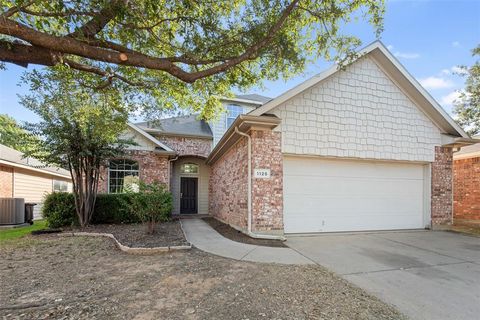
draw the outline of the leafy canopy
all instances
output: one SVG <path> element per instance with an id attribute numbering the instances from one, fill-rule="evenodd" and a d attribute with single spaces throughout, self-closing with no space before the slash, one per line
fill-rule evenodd
<path id="1" fill-rule="evenodd" d="M 32 135 L 21 127 L 14 119 L 6 114 L 0 114 L 0 143 L 23 153 L 31 151 L 37 146 L 39 142 L 38 138 Z"/>
<path id="2" fill-rule="evenodd" d="M 245 90 L 264 81 L 290 77 L 302 71 L 309 60 L 321 58 L 342 61 L 352 58 L 354 48 L 360 44 L 359 39 L 343 32 L 345 26 L 355 18 L 367 19 L 378 36 L 383 29 L 384 0 L 233 0 L 229 1 L 161 0 L 79 0 L 75 1 L 53 0 L 0 0 L 0 61 L 16 63 L 20 65 L 37 64 L 47 66 L 65 65 L 71 69 L 82 71 L 76 77 L 88 74 L 85 81 L 98 89 L 113 87 L 137 107 L 168 109 L 187 106 L 207 118 L 214 116 L 219 106 L 218 96 L 228 96 L 232 87 Z"/>
<path id="3" fill-rule="evenodd" d="M 468 133 L 472 136 L 480 134 L 480 60 L 478 60 L 470 67 L 462 66 L 460 74 L 467 75 L 465 86 L 465 90 L 461 92 L 458 100 L 454 102 L 454 112 L 456 116 L 456 119 L 460 125 L 466 129 Z M 480 56 L 480 44 L 474 49 L 472 50 L 473 56 Z"/>

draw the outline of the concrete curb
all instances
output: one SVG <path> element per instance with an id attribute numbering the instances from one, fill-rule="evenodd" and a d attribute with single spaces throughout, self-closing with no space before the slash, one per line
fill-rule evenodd
<path id="1" fill-rule="evenodd" d="M 147 255 L 152 254 L 163 253 L 173 251 L 183 250 L 187 250 L 192 248 L 192 244 L 181 246 L 169 246 L 161 247 L 145 248 L 129 247 L 122 244 L 115 238 L 113 234 L 107 233 L 82 232 L 81 232 L 64 232 L 58 235 L 63 236 L 77 236 L 100 237 L 106 237 L 114 240 L 117 247 L 122 251 L 129 254 L 138 255 Z"/>

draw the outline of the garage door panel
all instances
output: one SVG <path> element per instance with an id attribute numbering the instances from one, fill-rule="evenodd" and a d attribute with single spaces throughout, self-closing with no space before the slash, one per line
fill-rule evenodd
<path id="1" fill-rule="evenodd" d="M 350 231 L 400 229 L 420 228 L 424 227 L 423 218 L 423 166 L 417 164 L 413 165 L 392 163 L 381 163 L 361 161 L 326 160 L 317 159 L 285 158 L 284 165 L 284 221 L 286 233 Z M 331 175 L 342 168 L 349 168 L 349 172 L 354 176 Z"/>

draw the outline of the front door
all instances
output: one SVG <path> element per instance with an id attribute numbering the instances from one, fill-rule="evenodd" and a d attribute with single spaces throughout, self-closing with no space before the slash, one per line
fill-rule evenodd
<path id="1" fill-rule="evenodd" d="M 180 200 L 180 214 L 197 214 L 197 194 L 198 178 L 185 177 L 181 177 Z"/>

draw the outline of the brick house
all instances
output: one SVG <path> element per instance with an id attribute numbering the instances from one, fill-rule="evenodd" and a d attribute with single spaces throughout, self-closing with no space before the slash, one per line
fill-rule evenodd
<path id="1" fill-rule="evenodd" d="M 417 82 L 379 41 L 360 51 L 361 57 L 343 70 L 333 67 L 273 99 L 257 95 L 245 95 L 223 100 L 227 112 L 214 121 L 206 122 L 193 115 L 131 125 L 129 132 L 138 143 L 126 159 L 114 159 L 104 172 L 101 189 L 106 192 L 120 192 L 128 179 L 159 180 L 169 186 L 174 198 L 174 214 L 208 214 L 248 234 L 279 235 L 286 233 L 307 233 L 341 231 L 416 229 L 452 223 L 452 150 L 474 142 Z"/>
<path id="2" fill-rule="evenodd" d="M 453 188 L 454 192 L 454 218 L 457 220 L 475 220 L 480 221 L 480 143 L 479 143 L 462 148 L 459 152 L 455 152 L 453 156 L 453 166 L 454 184 Z M 480 136 L 478 136 L 474 138 L 480 138 Z"/>

